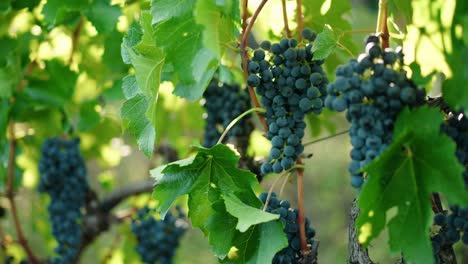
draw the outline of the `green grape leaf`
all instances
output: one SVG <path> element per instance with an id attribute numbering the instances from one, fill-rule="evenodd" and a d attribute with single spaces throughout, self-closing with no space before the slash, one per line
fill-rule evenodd
<path id="1" fill-rule="evenodd" d="M 152 18 L 150 12 L 142 12 L 139 25 L 133 24 L 124 38 L 122 44 L 122 57 L 125 63 L 129 62 L 135 67 L 135 74 L 127 76 L 123 79 L 122 88 L 125 96 L 131 100 L 138 96 L 141 100 L 140 91 L 144 97 L 146 110 L 143 117 L 138 117 L 140 120 L 135 124 L 140 124 L 136 130 L 140 132 L 133 131 L 137 136 L 139 146 L 144 148 L 143 152 L 149 157 L 151 156 L 154 148 L 156 129 L 156 107 L 161 79 L 161 74 L 165 60 L 165 56 L 162 50 L 158 48 L 153 40 L 154 29 L 151 24 Z M 131 108 L 127 108 L 125 112 L 129 118 L 136 115 L 130 115 Z M 135 111 L 139 114 L 141 114 L 142 107 L 138 107 Z M 147 120 L 152 127 L 148 127 Z"/>
<path id="2" fill-rule="evenodd" d="M 303 1 L 304 9 L 304 25 L 316 31 L 320 30 L 323 26 L 328 24 L 332 28 L 333 28 L 337 37 L 336 41 L 338 42 L 342 48 L 344 47 L 348 50 L 342 49 L 336 49 L 336 46 L 332 46 L 331 51 L 337 51 L 338 54 L 331 54 L 330 58 L 326 60 L 328 68 L 332 68 L 334 72 L 337 65 L 342 64 L 349 58 L 349 52 L 356 54 L 358 49 L 352 37 L 352 34 L 344 34 L 341 32 L 353 30 L 350 22 L 351 12 L 351 1 L 337 1 L 315 0 L 313 1 Z"/>
<path id="3" fill-rule="evenodd" d="M 123 74 L 128 72 L 128 67 L 119 56 L 115 56 L 121 52 L 121 42 L 124 35 L 116 29 L 115 29 L 106 35 L 106 40 L 104 43 L 104 53 L 102 57 L 102 61 L 113 74 L 117 73 L 121 73 Z M 131 62 L 128 56 L 128 62 Z"/>
<path id="4" fill-rule="evenodd" d="M 174 94 L 185 98 L 191 101 L 193 101 L 201 97 L 208 83 L 211 79 L 219 63 L 214 53 L 210 50 L 203 47 L 202 26 L 196 24 L 195 20 L 191 14 L 171 19 L 160 23 L 156 25 L 154 38 L 158 47 L 162 49 L 166 55 L 166 63 L 173 64 L 174 74 L 174 80 L 178 80 Z"/>
<path id="5" fill-rule="evenodd" d="M 25 87 L 24 92 L 37 102 L 54 106 L 62 107 L 71 102 L 73 94 L 75 90 L 76 83 L 78 76 L 75 72 L 71 71 L 68 67 L 57 60 L 46 61 L 46 70 L 49 75 L 47 80 L 35 79 L 30 80 L 28 85 Z"/>
<path id="6" fill-rule="evenodd" d="M 421 72 L 421 68 L 419 64 L 415 62 L 412 62 L 409 66 L 412 72 L 411 80 L 416 84 L 420 86 L 426 86 L 433 78 L 436 72 L 434 71 L 433 71 L 429 74 L 427 76 L 423 76 Z"/>
<path id="7" fill-rule="evenodd" d="M 243 233 L 237 233 L 237 235 L 234 239 L 234 246 L 238 249 L 235 258 L 225 260 L 221 263 L 237 263 L 256 264 L 271 263 L 274 256 L 277 252 L 287 246 L 288 244 L 287 238 L 285 237 L 282 224 L 278 221 L 273 221 L 271 222 L 263 223 L 250 228 L 250 229 Z"/>
<path id="8" fill-rule="evenodd" d="M 338 45 L 337 44 L 338 38 L 334 31 L 333 30 L 330 25 L 327 24 L 323 27 L 323 31 L 317 35 L 317 37 L 312 48 L 312 50 L 314 53 L 313 59 L 316 60 L 321 60 L 326 58 L 336 49 Z"/>
<path id="9" fill-rule="evenodd" d="M 214 253 L 221 259 L 224 259 L 232 246 L 232 242 L 236 234 L 236 228 L 237 219 L 229 214 L 225 212 L 214 212 L 207 220 L 205 227 L 206 229 L 211 231 L 209 237 L 209 241 L 213 248 Z"/>
<path id="10" fill-rule="evenodd" d="M 179 17 L 192 12 L 196 1 L 194 0 L 181 0 L 177 1 L 169 0 L 151 0 L 151 13 L 153 17 L 152 22 L 154 24 L 173 18 Z"/>
<path id="11" fill-rule="evenodd" d="M 39 0 L 16 0 L 12 2 L 12 7 L 17 10 L 20 10 L 24 8 L 28 8 L 31 12 L 41 1 Z"/>
<path id="12" fill-rule="evenodd" d="M 406 109 L 402 111 L 395 125 L 394 134 L 394 142 L 377 158 L 364 169 L 368 174 L 368 180 L 361 191 L 358 205 L 362 212 L 356 221 L 360 233 L 359 238 L 360 242 L 367 246 L 384 228 L 386 223 L 386 212 L 392 208 L 397 208 L 398 212 L 387 224 L 389 231 L 389 245 L 393 252 L 402 252 L 407 261 L 417 263 L 433 263 L 433 255 L 428 232 L 431 222 L 431 213 L 430 196 L 432 192 L 442 192 L 449 202 L 463 206 L 468 204 L 468 192 L 464 191 L 462 176 L 463 168 L 455 157 L 455 146 L 449 137 L 440 133 L 440 125 L 443 120 L 442 114 L 436 109 L 423 107 L 410 111 Z"/>
<path id="13" fill-rule="evenodd" d="M 162 66 L 164 62 L 163 54 L 158 52 L 158 56 L 152 57 L 148 57 L 136 54 L 133 50 L 129 49 L 129 53 L 133 64 L 135 68 L 135 73 L 136 81 L 139 87 L 145 96 L 155 97 L 156 101 L 160 81 Z"/>
<path id="14" fill-rule="evenodd" d="M 140 42 L 142 38 L 143 34 L 140 24 L 136 23 L 133 23 L 127 31 L 124 38 L 123 38 L 121 46 L 121 55 L 122 59 L 125 64 L 132 64 L 131 59 L 129 54 L 127 50 L 130 48 L 132 48 Z"/>
<path id="15" fill-rule="evenodd" d="M 227 211 L 232 215 L 238 218 L 239 220 L 236 227 L 239 231 L 244 232 L 249 228 L 254 225 L 259 224 L 264 222 L 268 222 L 279 218 L 279 215 L 276 215 L 265 212 L 257 208 L 245 205 L 241 200 L 234 196 L 227 195 L 222 198 L 224 198 Z"/>
<path id="16" fill-rule="evenodd" d="M 89 0 L 82 0 L 70 1 L 65 5 L 62 0 L 47 0 L 42 9 L 42 13 L 44 16 L 44 21 L 51 25 L 56 25 L 64 23 L 68 21 L 74 20 L 80 16 L 80 12 L 87 9 L 89 4 Z"/>
<path id="17" fill-rule="evenodd" d="M 461 66 L 457 68 L 455 65 L 452 65 L 456 73 L 456 75 L 449 79 L 443 82 L 442 93 L 445 102 L 453 109 L 457 111 L 464 110 L 465 114 L 468 114 L 468 94 L 466 90 L 465 84 L 468 83 L 468 62 L 464 60 L 459 60 L 459 62 L 454 62 L 456 65 Z M 462 63 L 465 65 L 460 65 Z M 468 53 L 468 47 L 467 50 Z"/>
<path id="18" fill-rule="evenodd" d="M 131 74 L 124 77 L 122 81 L 122 88 L 125 98 L 128 99 L 132 98 L 138 94 L 142 93 L 136 81 L 136 79 L 135 75 Z"/>
<path id="19" fill-rule="evenodd" d="M 0 45 L 2 48 L 0 52 L 0 98 L 9 98 L 12 94 L 14 90 L 19 83 L 21 79 L 21 67 L 18 61 L 15 51 L 17 49 L 18 43 L 16 40 L 8 38 L 2 38 L 0 41 Z"/>
<path id="20" fill-rule="evenodd" d="M 239 18 L 239 5 L 238 1 L 225 1 L 221 6 L 214 0 L 201 0 L 196 3 L 194 14 L 196 22 L 204 27 L 203 34 L 203 45 L 211 51 L 215 55 L 218 60 L 222 57 L 226 48 L 227 44 L 236 42 L 236 36 L 238 33 L 235 18 Z"/>
<path id="21" fill-rule="evenodd" d="M 444 101 L 457 111 L 464 110 L 465 114 L 468 114 L 468 94 L 466 91 L 466 85 L 468 82 L 468 60 L 465 58 L 468 51 L 466 27 L 462 26 L 468 24 L 468 5 L 462 1 L 457 1 L 455 10 L 451 27 L 463 27 L 463 34 L 451 34 L 451 47 L 444 51 L 449 54 L 445 56 L 447 63 L 450 67 L 453 75 L 443 83 L 443 95 Z M 447 28 L 444 32 L 451 32 L 452 29 Z"/>
<path id="22" fill-rule="evenodd" d="M 221 259 L 225 258 L 234 242 L 243 232 L 248 233 L 250 229 L 257 232 L 253 239 L 248 241 L 252 246 L 249 256 L 244 256 L 245 259 L 249 258 L 250 263 L 262 263 L 263 260 L 268 259 L 265 263 L 271 262 L 272 257 L 280 248 L 267 246 L 270 242 L 262 235 L 272 232 L 277 236 L 283 248 L 285 237 L 281 224 L 279 224 L 279 231 L 269 226 L 263 230 L 264 223 L 277 219 L 279 216 L 261 211 L 262 204 L 255 194 L 252 189 L 254 183 L 256 183 L 255 177 L 252 173 L 236 168 L 240 157 L 226 145 L 219 144 L 210 149 L 198 147 L 196 156 L 191 159 L 181 160 L 152 170 L 151 174 L 156 180 L 153 196 L 158 202 L 158 211 L 164 216 L 173 202 L 180 196 L 188 193 L 189 216 L 194 226 L 200 228 L 209 238 L 214 250 Z M 223 230 L 221 234 L 216 232 Z"/>
<path id="23" fill-rule="evenodd" d="M 112 32 L 115 27 L 118 21 L 118 19 L 121 13 L 119 6 L 110 6 L 110 1 L 106 0 L 94 0 L 87 10 L 86 9 L 85 14 L 89 20 L 100 34 Z"/>
<path id="24" fill-rule="evenodd" d="M 100 122 L 101 118 L 100 114 L 96 111 L 96 107 L 99 103 L 95 100 L 92 100 L 92 101 L 80 104 L 80 112 L 79 119 L 77 127 L 79 131 L 86 131 L 94 127 Z"/>
<path id="25" fill-rule="evenodd" d="M 6 67 L 0 68 L 0 98 L 9 98 L 12 94 L 16 86 L 19 82 L 19 77 L 20 69 L 14 65 L 9 65 Z"/>
<path id="26" fill-rule="evenodd" d="M 146 156 L 150 157 L 153 153 L 156 134 L 156 131 L 154 127 L 146 116 L 146 113 L 149 107 L 149 102 L 147 98 L 142 94 L 138 94 L 124 103 L 121 109 L 120 116 L 122 120 L 123 129 L 135 134 L 139 148 Z"/>
<path id="27" fill-rule="evenodd" d="M 11 9 L 11 0 L 4 0 L 6 1 L 1 1 L 0 4 L 0 14 L 4 15 L 7 14 L 8 14 Z"/>
<path id="28" fill-rule="evenodd" d="M 390 0 L 388 4 L 389 8 L 389 13 L 395 17 L 397 17 L 401 16 L 405 18 L 407 24 L 411 24 L 413 11 L 411 1 L 403 0 Z"/>

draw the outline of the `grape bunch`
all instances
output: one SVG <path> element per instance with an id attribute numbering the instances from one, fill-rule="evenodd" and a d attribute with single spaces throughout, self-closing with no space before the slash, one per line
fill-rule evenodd
<path id="1" fill-rule="evenodd" d="M 450 206 L 450 213 L 446 215 L 442 213 L 436 214 L 434 217 L 434 224 L 441 227 L 438 233 L 431 237 L 431 240 L 436 263 L 441 263 L 439 255 L 440 250 L 444 248 L 449 247 L 461 240 L 464 245 L 468 245 L 468 208 L 460 208 L 457 206 Z"/>
<path id="2" fill-rule="evenodd" d="M 463 244 L 468 245 L 468 208 L 462 208 L 455 206 L 450 206 L 450 210 L 447 215 L 442 213 L 436 214 L 434 217 L 434 224 L 441 227 L 438 233 L 431 237 L 432 246 L 436 261 L 436 263 L 440 263 L 439 251 L 447 246 L 451 247 L 455 243 L 461 240 Z M 465 169 L 463 173 L 465 187 L 468 191 L 468 118 L 462 114 L 456 113 L 452 113 L 452 115 L 442 126 L 441 130 L 455 141 L 456 145 L 456 155 L 460 163 L 464 165 Z"/>
<path id="3" fill-rule="evenodd" d="M 296 162 L 299 156 L 303 152 L 304 148 L 301 141 L 304 135 L 306 124 L 304 120 L 305 115 L 312 112 L 318 114 L 322 113 L 328 80 L 322 68 L 323 60 L 313 60 L 312 43 L 316 36 L 314 32 L 307 29 L 301 34 L 310 42 L 305 44 L 299 43 L 294 39 L 283 39 L 278 43 L 271 44 L 267 41 L 261 44 L 262 49 L 255 50 L 252 58 L 248 64 L 248 70 L 250 74 L 247 81 L 249 86 L 256 87 L 256 91 L 261 97 L 261 103 L 266 109 L 265 116 L 269 131 L 266 135 L 272 144 L 269 156 L 262 165 L 261 170 L 262 174 L 275 173 L 290 169 Z"/>
<path id="4" fill-rule="evenodd" d="M 453 115 L 448 119 L 446 123 L 442 125 L 442 131 L 454 140 L 456 144 L 456 155 L 459 161 L 465 168 L 463 175 L 464 183 L 465 183 L 465 187 L 468 191 L 468 129 L 468 119 L 465 115 L 457 113 L 453 113 Z"/>
<path id="5" fill-rule="evenodd" d="M 186 229 L 183 219 L 185 214 L 177 207 L 178 215 L 176 216 L 168 212 L 163 220 L 157 220 L 153 217 L 152 210 L 148 207 L 144 207 L 137 212 L 137 217 L 132 220 L 131 229 L 135 235 L 138 243 L 136 250 L 139 254 L 143 262 L 152 264 L 157 262 L 160 264 L 168 264 L 173 263 L 173 259 L 180 240 Z"/>
<path id="6" fill-rule="evenodd" d="M 239 85 L 235 84 L 231 85 L 225 83 L 221 83 L 215 76 L 209 84 L 203 95 L 205 100 L 203 105 L 207 113 L 205 130 L 203 142 L 203 146 L 208 148 L 214 146 L 217 142 L 223 131 L 229 124 L 234 119 L 244 112 L 251 108 L 250 98 L 246 90 L 241 90 Z M 248 119 L 244 118 L 237 122 L 235 126 L 228 132 L 226 139 L 230 137 L 234 137 L 238 139 L 238 143 L 242 143 L 248 145 L 248 140 L 253 129 L 252 123 Z"/>
<path id="7" fill-rule="evenodd" d="M 50 203 L 48 207 L 49 219 L 52 226 L 52 233 L 59 245 L 54 250 L 59 256 L 51 258 L 50 263 L 57 264 L 74 262 L 81 240 L 82 232 L 80 224 L 80 220 L 82 216 L 82 209 L 85 205 L 87 195 L 89 188 L 85 163 L 80 153 L 78 138 L 68 140 L 57 138 L 52 138 L 46 140 L 41 150 L 42 156 L 39 162 L 38 168 L 40 173 L 39 192 L 46 193 L 50 196 Z"/>
<path id="8" fill-rule="evenodd" d="M 301 251 L 299 229 L 299 225 L 297 224 L 298 210 L 290 208 L 290 203 L 286 200 L 279 200 L 276 193 L 272 192 L 266 210 L 267 212 L 280 215 L 280 219 L 277 220 L 282 222 L 284 227 L 284 232 L 286 233 L 288 241 L 288 246 L 277 253 L 276 254 L 273 259 L 272 264 L 283 264 L 298 263 L 301 256 Z M 313 239 L 315 235 L 315 230 L 310 227 L 310 222 L 308 218 L 306 218 L 306 232 L 307 242 L 313 249 L 315 241 Z M 260 194 L 259 198 L 265 204 L 269 193 L 265 192 Z"/>
<path id="9" fill-rule="evenodd" d="M 393 127 L 399 112 L 406 106 L 412 107 L 422 104 L 425 98 L 425 89 L 418 89 L 412 81 L 406 77 L 406 73 L 403 69 L 403 55 L 400 49 L 393 50 L 389 49 L 381 50 L 378 36 L 371 36 L 367 38 L 366 53 L 360 55 L 357 60 L 353 59 L 343 66 L 339 66 L 336 70 L 336 80 L 327 86 L 327 96 L 325 102 L 327 108 L 340 112 L 347 110 L 346 117 L 351 124 L 350 131 L 351 143 L 353 147 L 350 154 L 352 160 L 348 169 L 351 175 L 351 183 L 353 187 L 360 188 L 364 182 L 363 175 L 359 171 L 371 161 L 381 154 L 391 142 Z"/>

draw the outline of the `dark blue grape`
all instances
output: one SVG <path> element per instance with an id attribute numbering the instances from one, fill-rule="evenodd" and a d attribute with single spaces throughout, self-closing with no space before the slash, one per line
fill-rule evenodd
<path id="1" fill-rule="evenodd" d="M 253 74 L 249 75 L 249 76 L 247 80 L 248 85 L 251 86 L 255 87 L 259 85 L 260 84 L 260 80 L 258 76 Z"/>

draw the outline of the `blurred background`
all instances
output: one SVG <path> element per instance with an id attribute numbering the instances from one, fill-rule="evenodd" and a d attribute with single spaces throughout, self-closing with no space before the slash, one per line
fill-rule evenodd
<path id="1" fill-rule="evenodd" d="M 38 175 L 37 164 L 40 157 L 40 146 L 45 138 L 61 134 L 64 126 L 72 125 L 82 141 L 81 147 L 87 162 L 89 182 L 100 198 L 114 191 L 149 179 L 149 169 L 163 164 L 165 158 L 158 152 L 150 160 L 140 152 L 132 135 L 122 134 L 119 113 L 124 97 L 121 90 L 121 80 L 131 69 L 120 60 L 120 45 L 124 32 L 138 17 L 140 11 L 149 8 L 149 1 L 132 1 L 116 0 L 111 2 L 118 7 L 115 26 L 109 29 L 97 27 L 88 20 L 75 16 L 65 17 L 60 25 L 48 27 L 48 16 L 40 12 L 47 1 L 41 1 L 34 9 L 0 10 L 0 36 L 22 38 L 26 55 L 25 61 L 34 59 L 38 64 L 38 72 L 44 61 L 53 60 L 69 62 L 72 71 L 80 73 L 76 75 L 76 88 L 66 109 L 68 120 L 64 123 L 61 111 L 57 109 L 32 109 L 22 106 L 14 110 L 24 114 L 25 121 L 16 125 L 20 139 L 17 159 L 18 169 L 18 193 L 16 197 L 21 223 L 28 240 L 36 255 L 43 257 L 50 255 L 55 244 L 47 218 L 48 197 L 37 192 Z M 303 152 L 313 155 L 305 161 L 305 188 L 306 214 L 317 232 L 316 239 L 320 241 L 319 252 L 319 263 L 346 263 L 347 256 L 349 211 L 356 192 L 351 185 L 347 168 L 350 161 L 349 152 L 351 148 L 348 135 L 345 134 L 308 145 Z M 177 151 L 179 157 L 184 158 L 191 154 L 191 145 L 202 141 L 204 123 L 203 116 L 204 110 L 198 101 L 191 103 L 172 95 L 173 86 L 169 81 L 161 85 L 158 107 L 158 129 L 157 146 L 169 146 Z M 93 243 L 82 255 L 81 263 L 141 263 L 134 249 L 136 241 L 130 229 L 130 216 L 120 224 L 114 224 Z M 361 51 L 367 33 L 375 30 L 377 1 L 351 1 L 353 9 L 342 16 L 351 23 L 353 31 L 362 29 L 363 33 L 352 34 L 350 50 L 356 55 Z M 218 262 L 200 230 L 189 228 L 177 252 L 175 263 L 209 264 Z M 283 25 L 279 1 L 269 1 L 260 15 L 253 29 L 252 46 L 266 39 L 277 40 L 282 36 Z M 319 118 L 311 117 L 308 131 L 303 142 L 309 142 L 347 130 L 349 125 L 341 114 L 327 112 Z M 4 237 L 0 256 L 12 255 L 19 259 L 25 256 L 22 249 L 14 240 L 15 233 L 12 223 L 11 215 L 7 212 L 0 220 L 0 236 Z M 377 263 L 394 263 L 399 256 L 391 255 L 386 244 L 386 234 L 382 234 L 369 248 L 371 258 Z M 254 117 L 258 129 L 252 135 L 249 153 L 260 158 L 267 155 L 271 144 L 261 135 L 260 125 Z M 117 212 L 140 207 L 151 201 L 150 192 L 129 198 L 113 210 Z M 349 59 L 351 55 L 339 50 L 325 63 L 329 79 L 333 78 L 333 70 L 339 64 Z M 296 207 L 296 182 L 293 176 L 286 180 L 280 198 L 288 200 Z M 295 1 L 287 1 L 288 14 L 291 19 L 290 27 L 295 28 L 294 15 Z M 270 188 L 277 177 L 267 177 L 262 181 L 259 193 Z M 31 131 L 31 127 L 44 122 L 48 123 L 47 130 L 42 127 Z M 9 208 L 5 197 L 0 197 L 0 206 Z M 280 193 L 282 183 L 281 179 L 272 190 Z M 261 2 L 250 0 L 250 11 Z M 306 25 L 321 33 L 322 27 Z M 326 4 L 333 1 L 324 1 L 323 12 L 328 12 Z M 0 173 L 0 180 L 5 180 L 5 173 Z M 178 204 L 185 206 L 182 199 Z M 35 91 L 32 87 L 26 91 Z"/>

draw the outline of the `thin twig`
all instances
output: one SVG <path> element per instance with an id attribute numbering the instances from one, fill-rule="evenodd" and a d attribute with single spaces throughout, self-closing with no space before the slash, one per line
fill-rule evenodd
<path id="1" fill-rule="evenodd" d="M 247 21 L 249 13 L 248 12 L 248 0 L 243 0 L 242 3 L 242 31 L 245 32 L 248 23 L 247 22 Z"/>
<path id="2" fill-rule="evenodd" d="M 287 173 L 287 174 L 280 188 L 279 195 L 281 197 L 284 190 L 286 184 L 291 174 L 291 172 Z"/>
<path id="3" fill-rule="evenodd" d="M 345 31 L 342 33 L 343 35 L 350 34 L 370 33 L 374 33 L 375 31 L 371 29 L 363 29 L 359 30 L 355 30 Z"/>
<path id="4" fill-rule="evenodd" d="M 221 144 L 223 140 L 232 127 L 240 120 L 247 115 L 253 112 L 261 113 L 265 113 L 267 111 L 263 108 L 252 108 L 248 110 L 241 114 L 229 123 L 229 124 L 224 130 L 217 143 L 217 144 Z"/>
<path id="5" fill-rule="evenodd" d="M 111 193 L 101 200 L 99 204 L 100 211 L 104 212 L 108 212 L 111 210 L 122 201 L 126 199 L 131 196 L 151 192 L 154 187 L 154 181 L 149 180 L 138 183 L 136 183 L 124 187 Z"/>
<path id="6" fill-rule="evenodd" d="M 316 143 L 330 139 L 347 133 L 349 132 L 349 130 L 345 130 L 345 131 L 338 132 L 338 133 L 321 138 L 319 138 L 319 139 L 304 143 L 303 145 L 304 147 L 307 146 L 312 145 Z"/>
<path id="7" fill-rule="evenodd" d="M 302 255 L 307 255 L 310 249 L 308 248 L 307 243 L 306 233 L 305 226 L 305 216 L 304 209 L 305 211 L 304 196 L 303 168 L 297 170 L 297 185 L 298 205 L 298 209 L 299 213 L 298 216 L 297 223 L 299 227 L 300 240 L 301 250 Z M 297 164 L 302 165 L 302 160 L 298 158 Z"/>
<path id="8" fill-rule="evenodd" d="M 10 146 L 9 147 L 8 172 L 6 195 L 8 199 L 10 204 L 10 208 L 13 221 L 18 238 L 18 240 L 28 256 L 29 260 L 32 264 L 38 264 L 39 262 L 30 247 L 23 233 L 19 219 L 15 201 L 14 198 L 14 190 L 13 186 L 14 178 L 15 156 L 16 148 L 16 141 L 14 129 L 14 123 L 12 122 L 9 127 Z"/>
<path id="9" fill-rule="evenodd" d="M 271 195 L 276 184 L 285 174 L 286 176 L 287 171 L 283 171 L 275 180 L 271 186 L 270 187 L 267 196 L 264 206 L 263 211 L 266 211 L 267 208 L 270 200 Z"/>
<path id="10" fill-rule="evenodd" d="M 384 49 L 389 47 L 389 33 L 387 24 L 388 12 L 388 0 L 379 0 L 379 8 L 377 22 L 377 26 L 376 33 L 380 34 L 382 39 L 382 48 Z"/>
<path id="11" fill-rule="evenodd" d="M 431 196 L 431 206 L 432 210 L 435 214 L 442 213 L 443 213 L 443 208 L 440 197 L 439 193 L 432 193 Z"/>
<path id="12" fill-rule="evenodd" d="M 287 38 L 291 38 L 292 37 L 291 32 L 289 26 L 287 14 L 286 4 L 286 0 L 281 0 L 282 4 L 282 10 L 283 16 L 284 28 Z"/>
<path id="13" fill-rule="evenodd" d="M 302 10 L 302 0 L 296 0 L 297 5 L 296 9 L 297 15 L 298 35 L 299 42 L 303 41 L 302 40 L 302 34 L 301 34 L 303 29 L 303 25 Z"/>
<path id="14" fill-rule="evenodd" d="M 240 37 L 241 40 L 240 45 L 242 62 L 242 66 L 244 74 L 245 79 L 247 80 L 249 73 L 248 75 L 247 63 L 248 57 L 246 49 L 247 45 L 247 40 L 251 30 L 259 14 L 264 6 L 268 0 L 263 0 L 258 6 L 249 22 L 243 31 Z M 259 108 L 261 107 L 254 90 L 250 85 L 248 88 L 249 94 L 254 107 Z M 265 133 L 269 130 L 265 119 L 262 114 L 258 114 L 259 119 L 264 129 Z M 246 5 L 247 4 L 243 4 L 244 8 L 245 8 L 244 13 L 247 12 Z M 243 15 L 243 18 L 245 18 L 245 15 Z M 247 23 L 244 20 L 243 23 Z"/>
<path id="15" fill-rule="evenodd" d="M 17 84 L 16 91 L 21 92 L 24 88 L 26 86 L 27 82 L 26 78 L 30 75 L 36 64 L 36 62 L 35 60 L 31 60 L 27 67 L 25 71 L 22 79 L 18 85 Z"/>
<path id="16" fill-rule="evenodd" d="M 348 48 L 338 41 L 335 43 L 340 47 L 344 49 L 351 57 L 355 57 L 354 55 Z"/>
<path id="17" fill-rule="evenodd" d="M 73 57 L 75 52 L 76 51 L 78 46 L 79 38 L 84 22 L 83 16 L 81 16 L 79 21 L 72 35 L 72 47 L 68 61 L 68 64 L 71 65 L 73 61 Z"/>

